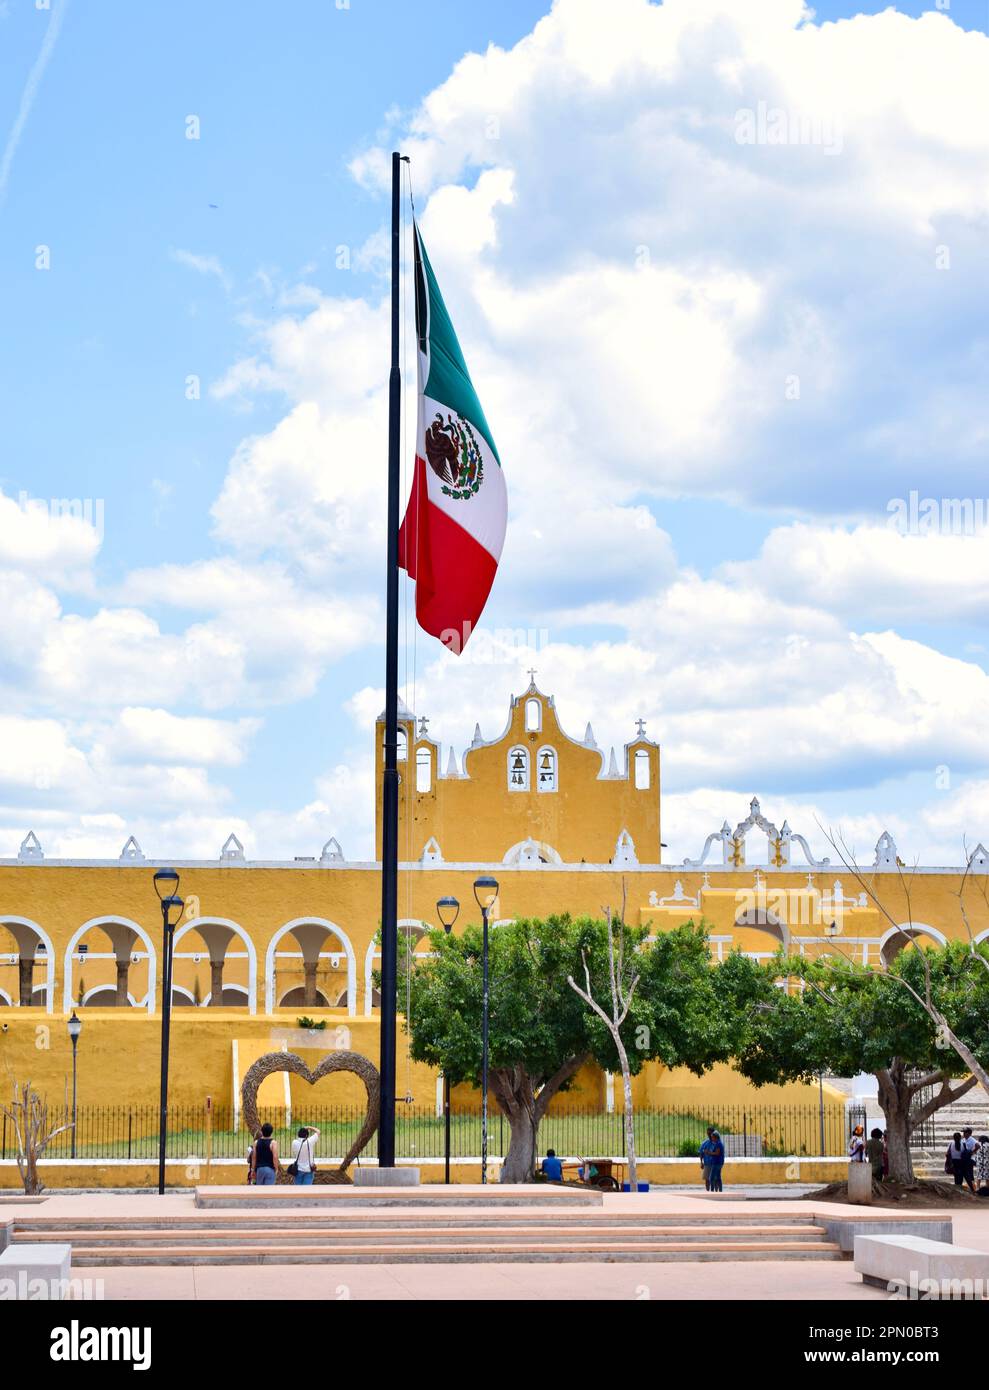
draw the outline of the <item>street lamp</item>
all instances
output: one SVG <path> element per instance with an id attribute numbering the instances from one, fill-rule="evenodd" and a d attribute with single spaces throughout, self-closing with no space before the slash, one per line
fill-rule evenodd
<path id="1" fill-rule="evenodd" d="M 71 1158 L 75 1160 L 77 1153 L 77 1047 L 82 1028 L 82 1023 L 74 1010 L 67 1024 L 67 1028 L 72 1046 L 73 1069 L 72 1080 L 72 1127 Z"/>
<path id="2" fill-rule="evenodd" d="M 154 886 L 160 901 L 163 927 L 162 972 L 163 990 L 162 1009 L 159 1151 L 159 1171 L 158 1192 L 163 1196 L 165 1189 L 165 1159 L 166 1153 L 168 1081 L 172 981 L 172 945 L 174 930 L 184 910 L 184 901 L 178 896 L 179 876 L 176 870 L 165 867 L 154 874 Z"/>
<path id="3" fill-rule="evenodd" d="M 482 912 L 483 929 L 482 964 L 482 988 L 483 994 L 482 1017 L 482 1075 L 481 1079 L 482 1101 L 482 1134 L 481 1177 L 482 1185 L 487 1183 L 488 1118 L 489 1004 L 489 912 L 497 898 L 499 885 L 495 878 L 489 875 L 478 877 L 474 882 L 474 892 L 475 898 Z"/>
<path id="4" fill-rule="evenodd" d="M 450 1104 L 450 1086 L 448 1074 L 444 1068 L 444 1102 L 445 1154 L 445 1184 L 450 1185 L 451 1129 Z M 436 909 L 445 933 L 449 935 L 459 914 L 460 904 L 456 897 L 446 896 L 437 900 Z"/>

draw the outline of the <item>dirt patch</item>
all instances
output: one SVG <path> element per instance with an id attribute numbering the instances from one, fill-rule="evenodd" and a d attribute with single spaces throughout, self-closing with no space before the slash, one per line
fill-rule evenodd
<path id="1" fill-rule="evenodd" d="M 958 1206 L 973 1207 L 982 1204 L 989 1211 L 989 1199 L 982 1201 L 964 1188 L 957 1187 L 953 1184 L 936 1181 L 920 1181 L 911 1187 L 891 1182 L 874 1183 L 872 1206 L 905 1209 L 942 1208 L 946 1206 Z M 803 1200 L 822 1202 L 849 1203 L 847 1182 L 830 1184 L 816 1191 L 805 1194 Z"/>

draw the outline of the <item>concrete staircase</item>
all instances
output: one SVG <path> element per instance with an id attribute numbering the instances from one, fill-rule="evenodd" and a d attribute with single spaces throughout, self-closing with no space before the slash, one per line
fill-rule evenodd
<path id="1" fill-rule="evenodd" d="M 322 1264 L 536 1262 L 618 1262 L 835 1260 L 843 1257 L 812 1213 L 779 1216 L 719 1210 L 673 1215 L 567 1208 L 517 1208 L 501 1211 L 467 1210 L 282 1211 L 275 1217 L 254 1212 L 213 1210 L 186 1216 L 133 1216 L 110 1219 L 67 1217 L 14 1221 L 13 1243 L 70 1242 L 73 1268 L 136 1265 Z"/>
<path id="2" fill-rule="evenodd" d="M 954 1133 L 961 1132 L 967 1127 L 971 1127 L 976 1137 L 982 1134 L 989 1134 L 989 1096 L 978 1086 L 961 1099 L 939 1110 L 932 1118 L 934 1130 L 934 1142 L 927 1145 L 915 1145 L 912 1150 L 915 1175 L 930 1178 L 944 1177 L 944 1156 Z"/>

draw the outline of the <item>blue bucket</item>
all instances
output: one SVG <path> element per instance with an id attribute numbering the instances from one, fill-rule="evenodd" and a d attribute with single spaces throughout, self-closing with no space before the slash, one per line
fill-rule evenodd
<path id="1" fill-rule="evenodd" d="M 650 1184 L 647 1182 L 639 1182 L 637 1185 L 637 1192 L 648 1192 L 650 1189 Z M 622 1192 L 630 1192 L 631 1188 L 630 1183 L 626 1182 L 622 1184 Z"/>

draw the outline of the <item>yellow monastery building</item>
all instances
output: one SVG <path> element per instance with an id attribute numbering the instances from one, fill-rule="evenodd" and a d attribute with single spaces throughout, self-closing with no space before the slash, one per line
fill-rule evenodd
<path id="1" fill-rule="evenodd" d="M 660 747 L 646 736 L 642 720 L 618 759 L 597 746 L 590 726 L 579 740 L 564 732 L 554 702 L 533 684 L 510 703 L 506 729 L 493 741 L 476 734 L 459 762 L 452 750 L 445 766 L 424 721 L 401 709 L 400 754 L 404 760 L 400 884 L 401 929 L 417 940 L 437 922 L 436 899 L 452 893 L 463 904 L 459 926 L 472 917 L 474 879 L 481 870 L 495 874 L 501 885 L 495 920 L 563 911 L 600 915 L 603 903 L 619 907 L 625 888 L 628 920 L 662 931 L 690 919 L 707 923 L 718 959 L 733 949 L 768 957 L 782 941 L 802 953 L 841 949 L 866 963 L 901 949 L 908 933 L 940 942 L 964 935 L 957 896 L 966 866 L 911 869 L 908 904 L 895 844 L 884 834 L 862 872 L 893 920 L 879 911 L 841 865 L 815 858 L 805 838 L 767 820 L 756 799 L 733 830 L 726 820 L 689 861 L 662 864 Z M 239 1081 L 249 1063 L 265 1051 L 349 1046 L 378 1062 L 378 1002 L 372 986 L 380 902 L 380 865 L 349 860 L 335 837 L 317 855 L 286 862 L 248 862 L 233 835 L 215 860 L 177 863 L 186 911 L 175 933 L 171 1097 L 175 1105 L 239 1105 Z M 78 1081 L 80 1105 L 154 1104 L 157 1100 L 161 1001 L 161 922 L 151 876 L 157 867 L 131 838 L 116 861 L 48 860 L 35 834 L 27 834 L 17 859 L 0 862 L 0 1084 L 26 1080 L 61 1101 L 72 1063 L 65 1023 L 73 1009 L 85 1020 Z M 649 1064 L 634 1083 L 640 1105 L 690 1104 L 702 1090 L 708 1103 L 755 1096 L 751 1088 L 726 1066 L 701 1079 Z M 398 1086 L 417 1107 L 435 1105 L 439 1078 L 400 1055 Z M 587 1071 L 568 1103 L 609 1109 L 615 1102 L 612 1079 Z M 989 937 L 989 913 L 982 893 L 967 899 L 973 930 Z M 817 1098 L 804 1087 L 760 1090 L 757 1102 Z M 358 1099 L 359 1082 L 341 1075 L 329 1100 Z M 989 874 L 989 856 L 980 844 L 967 867 L 971 877 Z M 312 1037 L 298 1027 L 301 1015 L 327 1020 L 327 1032 Z M 474 1107 L 477 1095 L 463 1088 L 454 1104 Z M 375 729 L 378 774 L 382 758 L 383 719 Z M 285 1076 L 264 1084 L 289 1086 Z"/>

